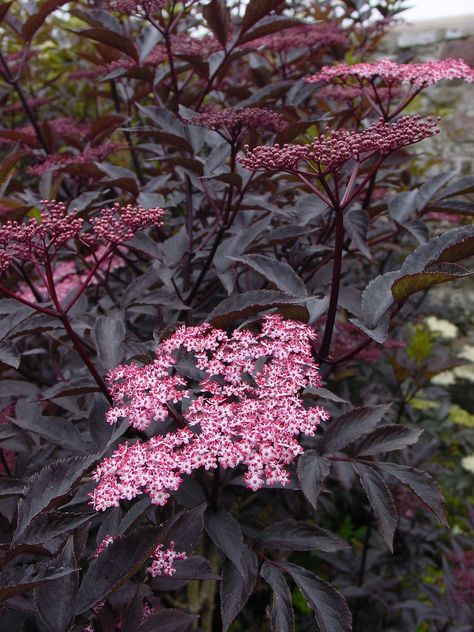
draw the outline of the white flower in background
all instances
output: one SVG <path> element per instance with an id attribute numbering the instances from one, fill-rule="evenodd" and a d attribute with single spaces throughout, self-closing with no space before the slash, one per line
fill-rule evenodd
<path id="1" fill-rule="evenodd" d="M 444 371 L 434 376 L 431 380 L 431 383 L 440 386 L 450 386 L 456 383 L 456 377 L 453 371 Z"/>
<path id="2" fill-rule="evenodd" d="M 469 361 L 474 363 L 474 345 L 464 345 L 460 352 L 459 351 L 458 357 L 469 360 Z"/>
<path id="3" fill-rule="evenodd" d="M 461 464 L 464 469 L 474 474 L 474 454 L 473 454 L 466 457 L 465 457 L 461 460 Z"/>
<path id="4" fill-rule="evenodd" d="M 425 318 L 425 322 L 428 328 L 433 335 L 448 339 L 452 339 L 458 336 L 458 329 L 456 325 L 445 319 L 441 319 L 435 316 L 429 316 Z"/>

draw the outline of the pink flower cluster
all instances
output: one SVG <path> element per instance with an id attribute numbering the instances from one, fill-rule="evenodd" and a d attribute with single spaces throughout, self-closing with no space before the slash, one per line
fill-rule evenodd
<path id="1" fill-rule="evenodd" d="M 98 484 L 92 495 L 92 503 L 97 511 L 119 505 L 120 499 L 131 499 L 145 492 L 154 504 L 165 505 L 172 491 L 179 489 L 183 474 L 189 475 L 197 469 L 234 468 L 242 464 L 247 467 L 244 477 L 247 487 L 255 491 L 265 484 L 286 484 L 290 478 L 286 468 L 303 450 L 297 439 L 300 433 L 314 435 L 320 421 L 329 417 L 321 407 L 308 407 L 300 394 L 305 387 L 321 385 L 318 367 L 312 356 L 312 341 L 317 338 L 314 329 L 302 323 L 284 319 L 277 315 L 266 315 L 259 333 L 246 329 L 236 330 L 230 335 L 207 324 L 194 327 L 183 327 L 161 344 L 152 363 L 143 367 L 134 365 L 120 366 L 109 374 L 108 379 L 115 405 L 108 413 L 107 419 L 111 424 L 125 417 L 133 427 L 144 430 L 153 422 L 173 418 L 178 429 L 132 445 L 123 444 L 97 467 L 94 476 Z M 180 361 L 184 358 L 194 362 L 202 377 L 193 381 L 180 371 Z M 175 410 L 175 404 L 183 404 L 181 412 Z"/>
<path id="2" fill-rule="evenodd" d="M 133 14 L 139 14 L 143 12 L 149 14 L 161 9 L 166 5 L 166 0 L 110 0 L 107 4 L 110 9 L 117 11 L 121 13 L 130 15 Z"/>
<path id="3" fill-rule="evenodd" d="M 163 548 L 163 543 L 157 546 L 153 554 L 153 559 L 152 563 L 148 569 L 148 573 L 153 577 L 161 576 L 163 575 L 172 576 L 176 571 L 173 563 L 177 560 L 184 560 L 188 558 L 186 552 L 179 552 L 175 551 L 175 541 L 170 541 L 169 548 Z"/>
<path id="4" fill-rule="evenodd" d="M 335 45 L 347 46 L 348 41 L 346 36 L 335 23 L 327 22 L 326 23 L 308 24 L 303 24 L 293 27 L 288 28 L 282 31 L 264 36 L 245 44 L 245 47 L 257 48 L 261 48 L 275 52 L 280 52 L 302 48 L 320 48 Z"/>
<path id="5" fill-rule="evenodd" d="M 313 175 L 324 175 L 333 172 L 350 159 L 361 162 L 376 154 L 386 155 L 404 146 L 416 143 L 439 132 L 437 122 L 430 117 L 424 119 L 419 116 L 403 116 L 390 125 L 381 120 L 377 123 L 364 130 L 342 130 L 331 131 L 317 138 L 311 143 L 304 145 L 291 144 L 268 146 L 258 146 L 250 151 L 249 146 L 243 146 L 248 155 L 239 157 L 239 162 L 246 168 L 257 171 L 295 171 L 299 162 L 316 163 L 318 169 Z"/>
<path id="6" fill-rule="evenodd" d="M 60 118 L 44 120 L 40 123 L 40 127 L 47 125 L 52 129 L 57 138 L 77 137 L 81 138 L 90 131 L 90 124 L 81 122 L 73 117 L 58 117 Z M 39 143 L 32 125 L 28 124 L 12 130 L 0 130 L 0 145 L 21 143 L 19 144 L 25 144 L 29 147 L 39 147 Z"/>
<path id="7" fill-rule="evenodd" d="M 84 228 L 84 221 L 74 209 L 69 214 L 63 202 L 43 200 L 41 204 L 40 220 L 31 217 L 27 222 L 8 221 L 0 227 L 0 272 L 5 272 L 13 260 L 43 264 L 55 256 L 58 249 L 71 240 L 79 239 L 90 247 L 97 248 L 98 242 L 103 241 L 110 245 L 118 245 L 132 238 L 138 230 L 153 226 L 161 226 L 163 213 L 161 208 L 144 209 L 143 207 L 128 205 L 124 207 L 117 203 L 111 208 L 103 208 L 98 217 L 91 220 L 92 231 L 86 232 Z"/>
<path id="8" fill-rule="evenodd" d="M 118 150 L 119 146 L 116 143 L 108 142 L 101 145 L 90 147 L 77 154 L 63 154 L 61 153 L 50 155 L 40 164 L 29 168 L 28 173 L 36 176 L 40 176 L 49 171 L 57 171 L 72 165 L 82 165 L 92 163 L 101 160 L 111 153 Z"/>
<path id="9" fill-rule="evenodd" d="M 219 109 L 211 105 L 206 111 L 195 116 L 189 119 L 183 119 L 187 124 L 197 125 L 217 130 L 222 129 L 226 131 L 230 139 L 235 139 L 245 130 L 267 130 L 278 133 L 284 130 L 288 126 L 281 114 L 268 110 L 260 108 L 240 108 L 242 109 L 231 108 Z"/>
<path id="10" fill-rule="evenodd" d="M 380 80 L 387 84 L 397 83 L 408 84 L 421 88 L 435 84 L 443 80 L 461 79 L 470 83 L 474 81 L 474 70 L 461 59 L 448 59 L 416 63 L 400 64 L 388 59 L 384 59 L 371 63 L 361 63 L 352 65 L 342 64 L 335 66 L 324 66 L 321 71 L 305 79 L 309 83 L 332 83 L 336 81 L 345 82 L 353 77 L 362 82 L 370 82 L 376 80 Z"/>

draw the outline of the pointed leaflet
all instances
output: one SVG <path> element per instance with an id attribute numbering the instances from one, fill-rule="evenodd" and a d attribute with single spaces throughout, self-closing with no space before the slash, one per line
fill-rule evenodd
<path id="1" fill-rule="evenodd" d="M 397 523 L 397 514 L 392 495 L 387 485 L 375 468 L 354 461 L 352 464 L 359 477 L 362 485 L 366 493 L 376 518 L 380 532 L 391 551 L 393 552 L 393 539 L 395 530 Z"/>
<path id="2" fill-rule="evenodd" d="M 126 331 L 122 314 L 118 313 L 114 313 L 96 318 L 92 332 L 92 338 L 93 338 L 99 360 L 105 371 L 109 371 L 119 365 L 124 355 L 124 342 Z"/>
<path id="3" fill-rule="evenodd" d="M 329 453 L 336 452 L 344 448 L 350 443 L 373 430 L 382 419 L 390 407 L 390 405 L 385 405 L 369 406 L 357 408 L 334 419 L 330 420 L 328 428 L 323 437 L 323 448 L 325 453 Z"/>
<path id="4" fill-rule="evenodd" d="M 35 34 L 44 23 L 48 16 L 61 6 L 67 3 L 68 0 L 47 0 L 44 2 L 40 3 L 38 12 L 29 17 L 23 25 L 21 29 L 22 38 L 27 42 L 31 42 Z"/>
<path id="5" fill-rule="evenodd" d="M 67 496 L 86 470 L 98 459 L 97 454 L 86 457 L 73 457 L 55 462 L 45 467 L 28 480 L 25 495 L 18 504 L 18 512 L 17 527 L 14 537 L 14 541 L 18 541 L 23 531 L 35 516 L 52 506 L 60 504 Z"/>
<path id="6" fill-rule="evenodd" d="M 77 34 L 86 37 L 124 53 L 138 63 L 139 59 L 139 54 L 133 41 L 122 33 L 118 34 L 105 28 L 96 27 L 96 28 L 87 29 L 77 32 Z"/>
<path id="7" fill-rule="evenodd" d="M 399 425 L 386 425 L 376 429 L 368 435 L 353 448 L 352 453 L 358 456 L 369 456 L 378 454 L 389 451 L 402 449 L 416 442 L 423 431 L 422 429 Z"/>
<path id="8" fill-rule="evenodd" d="M 209 536 L 217 547 L 230 559 L 241 574 L 243 574 L 244 570 L 241 564 L 241 559 L 244 545 L 242 531 L 239 523 L 230 513 L 223 511 L 207 514 L 205 522 L 205 528 Z"/>
<path id="9" fill-rule="evenodd" d="M 263 255 L 256 254 L 254 255 L 245 255 L 238 257 L 229 257 L 235 261 L 240 262 L 248 266 L 263 276 L 278 289 L 294 296 L 303 297 L 307 296 L 307 291 L 304 283 L 291 266 L 274 258 Z"/>
<path id="10" fill-rule="evenodd" d="M 160 610 L 146 617 L 137 632 L 187 632 L 195 620 L 196 621 L 199 617 L 196 615 L 191 615 L 175 609 L 160 609 Z"/>
<path id="11" fill-rule="evenodd" d="M 239 564 L 242 571 L 240 572 L 230 560 L 226 560 L 223 567 L 220 597 L 221 597 L 221 609 L 223 632 L 227 631 L 233 621 L 242 609 L 252 593 L 256 583 L 258 574 L 258 560 L 256 555 L 246 544 L 243 549 L 241 559 Z"/>
<path id="12" fill-rule="evenodd" d="M 259 546 L 264 548 L 290 550 L 313 550 L 318 549 L 327 552 L 332 552 L 348 548 L 347 543 L 338 536 L 326 530 L 306 522 L 298 521 L 291 519 L 287 519 L 273 524 L 264 530 L 257 540 Z"/>
<path id="13" fill-rule="evenodd" d="M 69 538 L 55 562 L 55 567 L 72 569 L 72 573 L 46 583 L 35 589 L 34 594 L 34 600 L 35 608 L 41 622 L 48 632 L 66 632 L 74 612 L 74 607 L 79 581 L 79 571 L 76 567 L 76 561 L 74 550 L 73 536 Z"/>
<path id="14" fill-rule="evenodd" d="M 422 272 L 408 275 L 403 275 L 394 282 L 391 288 L 392 296 L 399 304 L 404 302 L 408 297 L 417 292 L 428 289 L 436 285 L 459 279 L 465 277 L 471 276 L 473 273 L 461 265 L 449 263 L 442 263 L 428 268 Z"/>
<path id="15" fill-rule="evenodd" d="M 316 509 L 319 495 L 321 493 L 324 482 L 330 471 L 331 463 L 327 458 L 321 457 L 316 451 L 306 451 L 300 457 L 298 461 L 297 474 L 303 493 L 312 506 Z"/>
<path id="16" fill-rule="evenodd" d="M 294 308 L 301 312 L 298 319 L 307 322 L 309 315 L 306 306 L 297 303 L 304 300 L 290 296 L 283 292 L 268 290 L 253 290 L 243 293 L 234 295 L 220 302 L 208 317 L 208 321 L 217 327 L 224 327 L 235 320 L 258 313 L 271 307 L 276 307 L 290 304 L 294 304 Z"/>
<path id="17" fill-rule="evenodd" d="M 71 569 L 62 568 L 54 569 L 48 564 L 31 564 L 24 566 L 17 566 L 8 568 L 0 573 L 0 602 L 14 596 L 36 587 L 44 583 L 72 573 Z"/>
<path id="18" fill-rule="evenodd" d="M 267 614 L 269 618 L 272 632 L 293 632 L 294 628 L 294 617 L 291 592 L 283 574 L 277 567 L 270 563 L 265 561 L 262 566 L 260 572 L 261 577 L 269 584 L 273 592 L 273 597 L 272 604 L 267 610 Z"/>
<path id="19" fill-rule="evenodd" d="M 286 563 L 278 563 L 278 566 L 290 575 L 297 585 L 309 605 L 315 612 L 315 618 L 320 628 L 321 632 L 351 632 L 352 628 L 352 619 L 351 614 L 344 599 L 340 593 L 328 583 L 322 580 L 309 570 L 294 564 L 288 562 Z"/>
<path id="20" fill-rule="evenodd" d="M 241 23 L 240 31 L 242 34 L 245 32 L 260 20 L 267 16 L 269 13 L 282 4 L 282 0 L 260 0 L 257 2 L 251 2 L 247 3 L 246 10 Z"/>
<path id="21" fill-rule="evenodd" d="M 73 530 L 91 520 L 96 514 L 78 513 L 71 513 L 55 511 L 41 513 L 31 521 L 19 537 L 18 542 L 22 544 L 42 544 Z"/>
<path id="22" fill-rule="evenodd" d="M 212 0 L 202 8 L 203 15 L 211 31 L 222 46 L 225 47 L 227 41 L 229 26 L 229 17 L 225 3 L 223 0 Z"/>
<path id="23" fill-rule="evenodd" d="M 77 595 L 76 614 L 80 614 L 91 608 L 127 579 L 135 574 L 145 563 L 152 554 L 157 545 L 162 541 L 164 532 L 161 527 L 141 527 L 129 535 L 116 540 L 109 545 L 98 557 L 91 562 L 83 578 Z"/>
<path id="24" fill-rule="evenodd" d="M 445 503 L 443 496 L 438 485 L 428 473 L 418 469 L 407 466 L 392 463 L 382 462 L 377 462 L 377 468 L 386 474 L 390 474 L 409 487 L 416 495 L 438 518 L 444 525 L 448 526 L 447 520 L 444 507 Z"/>

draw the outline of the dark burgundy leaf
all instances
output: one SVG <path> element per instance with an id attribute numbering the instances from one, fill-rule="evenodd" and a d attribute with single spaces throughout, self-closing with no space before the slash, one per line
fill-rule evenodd
<path id="1" fill-rule="evenodd" d="M 427 472 L 411 467 L 392 463 L 382 462 L 377 462 L 377 468 L 386 474 L 390 474 L 409 487 L 427 506 L 438 518 L 444 525 L 448 526 L 445 510 L 445 502 L 441 492 L 439 486 Z"/>
<path id="2" fill-rule="evenodd" d="M 281 31 L 287 28 L 296 26 L 300 23 L 293 19 L 282 16 L 269 16 L 262 19 L 252 28 L 244 33 L 239 39 L 239 44 L 244 44 L 264 36 Z M 250 7 L 253 3 L 249 3 Z"/>
<path id="3" fill-rule="evenodd" d="M 384 417 L 390 406 L 388 405 L 368 406 L 354 409 L 351 411 L 329 421 L 328 428 L 323 438 L 323 448 L 325 453 L 329 453 L 336 452 L 344 448 L 352 442 L 373 430 Z"/>
<path id="4" fill-rule="evenodd" d="M 241 574 L 245 573 L 241 561 L 244 546 L 242 533 L 240 525 L 236 519 L 229 513 L 225 511 L 219 511 L 214 513 L 209 513 L 206 517 L 205 524 L 205 528 L 209 536 L 217 547 L 230 559 Z"/>
<path id="5" fill-rule="evenodd" d="M 258 544 L 264 548 L 290 550 L 321 550 L 327 552 L 332 552 L 348 548 L 348 544 L 338 536 L 326 530 L 306 522 L 298 521 L 291 519 L 287 519 L 282 521 L 275 523 L 264 530 L 257 540 Z"/>
<path id="6" fill-rule="evenodd" d="M 195 620 L 196 621 L 199 617 L 196 615 L 192 615 L 173 609 L 163 609 L 148 616 L 139 628 L 139 632 L 187 632 Z"/>
<path id="7" fill-rule="evenodd" d="M 250 548 L 245 545 L 242 551 L 241 559 L 239 563 L 240 569 L 235 566 L 229 559 L 225 561 L 223 568 L 220 598 L 221 596 L 221 606 L 222 626 L 223 632 L 227 631 L 234 620 L 242 609 L 252 593 L 256 583 L 258 574 L 258 560 L 256 555 Z"/>
<path id="8" fill-rule="evenodd" d="M 202 8 L 203 15 L 211 31 L 222 46 L 225 47 L 227 41 L 229 28 L 229 17 L 225 3 L 223 0 L 212 0 Z"/>
<path id="9" fill-rule="evenodd" d="M 54 538 L 62 535 L 73 530 L 91 520 L 94 514 L 78 514 L 57 511 L 53 511 L 40 514 L 33 519 L 22 533 L 19 542 L 23 544 L 40 544 L 45 543 Z"/>
<path id="10" fill-rule="evenodd" d="M 25 529 L 35 516 L 55 505 L 59 505 L 66 498 L 83 474 L 97 459 L 97 454 L 86 457 L 73 457 L 55 462 L 45 467 L 28 480 L 24 497 L 19 501 L 17 527 L 13 541 L 19 541 Z"/>
<path id="11" fill-rule="evenodd" d="M 69 574 L 57 579 L 47 582 L 34 590 L 34 604 L 39 617 L 42 623 L 49 632 L 66 632 L 74 612 L 74 608 L 79 582 L 79 571 L 75 560 L 73 539 L 71 536 L 67 541 L 60 554 L 53 564 L 58 568 L 65 568 L 73 570 Z"/>
<path id="12" fill-rule="evenodd" d="M 123 358 L 124 352 L 124 342 L 126 330 L 122 315 L 116 312 L 104 316 L 100 316 L 96 318 L 92 332 L 92 336 L 96 347 L 98 358 L 104 370 L 108 371 L 118 366 Z"/>
<path id="13" fill-rule="evenodd" d="M 321 456 L 315 451 L 310 450 L 303 453 L 298 460 L 297 473 L 298 477 L 303 493 L 312 506 L 316 509 L 319 496 L 323 488 L 324 482 L 330 471 L 331 463 L 327 458 Z"/>
<path id="14" fill-rule="evenodd" d="M 293 268 L 284 262 L 278 260 L 264 255 L 253 254 L 251 255 L 245 255 L 238 257 L 229 257 L 235 261 L 240 262 L 248 266 L 263 276 L 279 290 L 286 293 L 294 296 L 303 297 L 307 296 L 307 291 L 304 283 L 301 278 L 297 275 Z"/>
<path id="15" fill-rule="evenodd" d="M 270 621 L 271 628 L 271 632 L 293 632 L 294 628 L 294 618 L 291 592 L 283 574 L 277 567 L 269 562 L 265 561 L 260 570 L 260 574 L 273 590 L 273 597 L 272 604 L 267 610 L 267 614 Z"/>
<path id="16" fill-rule="evenodd" d="M 367 456 L 374 455 L 389 451 L 402 449 L 416 442 L 423 431 L 422 429 L 399 425 L 386 425 L 376 429 L 368 435 L 353 448 L 352 453 L 358 456 Z"/>
<path id="17" fill-rule="evenodd" d="M 292 563 L 277 563 L 281 568 L 290 575 L 297 585 L 309 605 L 315 612 L 315 618 L 320 628 L 321 632 L 351 632 L 352 628 L 352 619 L 351 614 L 344 599 L 340 593 L 328 583 L 322 580 L 310 571 Z"/>
<path id="18" fill-rule="evenodd" d="M 20 566 L 10 567 L 0 573 L 0 602 L 48 582 L 67 575 L 74 571 L 71 569 L 62 567 L 58 568 L 52 568 L 50 564 L 32 564 Z"/>
<path id="19" fill-rule="evenodd" d="M 353 462 L 353 466 L 360 478 L 361 483 L 366 493 L 375 516 L 378 526 L 380 532 L 391 551 L 393 551 L 393 539 L 395 530 L 397 523 L 397 514 L 392 495 L 386 483 L 375 468 L 357 462 Z"/>
<path id="20" fill-rule="evenodd" d="M 39 11 L 28 18 L 21 28 L 21 32 L 23 39 L 27 42 L 31 42 L 34 36 L 44 23 L 48 16 L 61 6 L 67 4 L 67 0 L 47 0 L 39 4 Z"/>
<path id="21" fill-rule="evenodd" d="M 139 57 L 137 49 L 133 41 L 122 33 L 120 34 L 105 28 L 95 27 L 97 28 L 86 29 L 78 32 L 79 35 L 97 41 L 123 53 L 138 63 Z"/>
<path id="22" fill-rule="evenodd" d="M 241 23 L 240 30 L 242 34 L 255 25 L 259 21 L 270 14 L 275 9 L 282 6 L 282 0 L 260 0 L 257 2 L 248 2 L 247 4 L 245 13 Z"/>

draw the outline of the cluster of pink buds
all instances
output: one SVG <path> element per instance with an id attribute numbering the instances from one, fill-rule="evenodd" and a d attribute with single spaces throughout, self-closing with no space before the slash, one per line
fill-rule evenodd
<path id="1" fill-rule="evenodd" d="M 440 132 L 436 121 L 430 117 L 424 118 L 416 116 L 403 116 L 390 125 L 382 120 L 364 130 L 342 130 L 331 131 L 317 138 L 311 143 L 304 145 L 291 144 L 268 146 L 259 146 L 251 150 L 248 146 L 243 147 L 248 155 L 239 157 L 240 163 L 246 168 L 257 171 L 296 171 L 299 162 L 305 162 L 313 173 L 309 175 L 325 175 L 335 171 L 351 159 L 362 162 L 375 154 L 386 155 L 402 147 L 413 144 Z"/>
<path id="2" fill-rule="evenodd" d="M 335 66 L 326 66 L 319 72 L 305 79 L 309 83 L 331 83 L 339 81 L 344 83 L 351 79 L 367 82 L 378 80 L 388 85 L 395 83 L 408 84 L 421 88 L 435 84 L 443 80 L 461 79 L 472 84 L 474 80 L 474 70 L 461 59 L 449 59 L 415 63 L 400 64 L 388 59 L 383 59 L 375 62 L 361 63 L 352 65 L 342 64 Z"/>
<path id="3" fill-rule="evenodd" d="M 128 15 L 141 14 L 141 13 L 150 14 L 163 8 L 166 4 L 166 0 L 109 0 L 108 5 L 109 8 L 118 12 Z"/>
<path id="4" fill-rule="evenodd" d="M 243 477 L 247 487 L 255 491 L 265 484 L 288 484 L 289 474 L 286 468 L 303 450 L 297 439 L 300 434 L 314 435 L 321 420 L 329 418 L 321 407 L 308 407 L 301 394 L 306 387 L 320 385 L 318 366 L 312 357 L 312 343 L 317 338 L 314 329 L 302 323 L 284 319 L 277 315 L 266 315 L 259 333 L 248 329 L 236 330 L 230 335 L 207 324 L 194 327 L 182 327 L 158 347 L 154 362 L 141 368 L 135 365 L 121 366 L 109 373 L 108 380 L 115 405 L 108 413 L 107 420 L 112 423 L 124 418 L 135 428 L 145 430 L 155 421 L 174 420 L 177 429 L 131 445 L 123 444 L 97 467 L 94 476 L 98 484 L 92 495 L 92 503 L 97 511 L 119 505 L 120 499 L 131 499 L 145 492 L 154 504 L 165 505 L 171 493 L 179 488 L 183 476 L 199 469 L 234 468 L 242 464 L 247 467 Z M 180 371 L 180 360 L 184 357 L 194 362 L 201 375 L 199 379 L 192 380 Z M 175 407 L 181 404 L 181 412 Z"/>
<path id="5" fill-rule="evenodd" d="M 216 130 L 221 129 L 225 131 L 230 139 L 236 139 L 244 130 L 267 130 L 277 133 L 282 131 L 288 126 L 281 114 L 268 110 L 260 108 L 245 108 L 237 109 L 231 108 L 219 109 L 213 106 L 209 106 L 206 111 L 195 116 L 189 119 L 183 119 L 186 123 L 205 127 Z"/>
<path id="6" fill-rule="evenodd" d="M 77 154 L 65 154 L 59 153 L 48 156 L 41 164 L 33 166 L 28 169 L 28 173 L 36 176 L 40 176 L 49 171 L 57 171 L 73 165 L 80 165 L 92 163 L 103 159 L 110 154 L 118 150 L 119 146 L 113 142 L 108 142 L 101 145 L 88 148 Z"/>
<path id="7" fill-rule="evenodd" d="M 101 241 L 110 246 L 117 246 L 132 238 L 138 230 L 153 226 L 162 226 L 163 209 L 159 208 L 144 209 L 143 207 L 128 205 L 124 207 L 117 203 L 111 208 L 105 208 L 101 210 L 98 217 L 91 220 L 92 231 L 86 231 L 83 220 L 74 209 L 69 213 L 64 203 L 53 201 L 43 200 L 39 220 L 31 217 L 27 222 L 9 221 L 0 226 L 0 272 L 5 272 L 13 261 L 44 265 L 46 261 L 51 263 L 51 258 L 55 256 L 59 248 L 72 240 L 78 240 L 96 250 Z M 108 249 L 106 255 L 112 251 Z"/>
<path id="8" fill-rule="evenodd" d="M 162 575 L 171 576 L 177 571 L 173 564 L 177 560 L 184 560 L 188 558 L 186 552 L 179 552 L 175 551 L 175 542 L 171 540 L 168 548 L 164 548 L 162 544 L 157 546 L 153 554 L 153 559 L 152 563 L 148 569 L 148 573 L 153 577 L 162 576 Z"/>
<path id="9" fill-rule="evenodd" d="M 264 36 L 245 44 L 245 48 L 260 48 L 274 52 L 280 52 L 302 48 L 319 48 L 338 45 L 347 46 L 348 42 L 346 35 L 341 31 L 336 23 L 326 22 L 327 23 L 307 24 L 303 24 L 280 31 L 276 33 Z"/>

